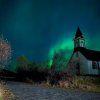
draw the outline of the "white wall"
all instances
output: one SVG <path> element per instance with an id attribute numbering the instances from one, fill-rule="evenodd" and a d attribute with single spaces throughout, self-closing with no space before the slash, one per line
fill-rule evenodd
<path id="1" fill-rule="evenodd" d="M 80 73 L 81 75 L 85 75 L 89 73 L 88 62 L 88 60 L 79 52 L 78 51 L 78 56 L 77 58 L 77 53 L 75 52 L 72 57 L 71 60 L 77 60 L 79 62 L 80 66 Z M 69 65 L 69 67 L 70 67 L 70 66 Z"/>
<path id="2" fill-rule="evenodd" d="M 80 71 L 81 75 L 85 75 L 89 73 L 88 62 L 88 61 L 83 55 L 81 52 L 77 52 L 79 53 L 79 57 L 80 67 Z"/>
<path id="3" fill-rule="evenodd" d="M 86 59 L 81 52 L 78 52 L 78 56 L 77 58 L 77 53 L 75 52 L 72 57 L 71 60 L 78 60 L 78 61 L 80 65 L 80 74 L 83 75 L 90 75 L 88 74 L 93 75 L 98 75 L 99 74 L 100 76 L 100 68 L 99 70 L 97 69 L 93 69 L 92 66 L 92 61 L 88 60 L 87 61 L 87 57 Z M 100 63 L 99 61 L 99 65 L 100 67 Z M 70 67 L 70 66 L 69 65 L 69 67 Z"/>

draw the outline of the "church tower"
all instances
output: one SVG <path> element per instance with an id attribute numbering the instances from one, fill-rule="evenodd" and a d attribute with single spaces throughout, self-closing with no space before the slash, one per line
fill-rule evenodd
<path id="1" fill-rule="evenodd" d="M 74 48 L 81 47 L 85 47 L 85 40 L 82 34 L 82 32 L 81 32 L 79 27 L 78 26 L 74 40 Z"/>

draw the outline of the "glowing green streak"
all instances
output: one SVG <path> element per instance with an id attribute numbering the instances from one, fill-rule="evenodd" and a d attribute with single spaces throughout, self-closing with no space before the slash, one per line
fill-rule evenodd
<path id="1" fill-rule="evenodd" d="M 72 50 L 73 48 L 73 41 L 66 39 L 65 40 L 59 43 L 55 46 L 52 48 L 51 49 L 49 53 L 49 62 L 48 63 L 49 67 L 51 67 L 53 62 L 53 57 L 55 53 L 59 53 L 61 49 L 62 50 L 66 50 L 67 53 L 67 50 Z"/>
<path id="2" fill-rule="evenodd" d="M 53 60 L 51 59 L 48 64 L 50 69 L 51 65 L 52 67 Z"/>

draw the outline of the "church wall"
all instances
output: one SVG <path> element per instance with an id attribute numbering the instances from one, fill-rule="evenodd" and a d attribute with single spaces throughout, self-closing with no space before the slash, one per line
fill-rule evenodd
<path id="1" fill-rule="evenodd" d="M 79 52 L 75 52 L 72 56 L 71 60 L 70 60 L 72 64 L 70 66 L 68 63 L 68 66 L 70 70 L 71 73 L 76 74 L 77 70 L 76 72 L 76 64 L 79 63 L 80 67 L 80 75 L 100 75 L 100 61 L 99 64 L 99 69 L 93 69 L 92 65 L 92 61 L 86 59 L 81 52 L 77 51 Z"/>
<path id="2" fill-rule="evenodd" d="M 79 52 L 75 52 L 72 57 L 71 60 L 71 61 L 75 61 L 74 62 L 70 67 L 69 65 L 70 68 L 72 66 L 74 69 L 74 75 L 76 71 L 76 69 L 75 65 L 77 62 L 78 62 L 80 66 L 80 75 L 100 75 L 100 69 L 95 69 L 93 69 L 92 65 L 92 61 L 86 59 L 81 52 L 77 51 Z M 99 63 L 99 68 L 100 68 L 100 61 Z M 71 70 L 72 72 L 72 69 Z M 75 63 L 75 62 L 76 62 L 76 63 Z"/>
<path id="3" fill-rule="evenodd" d="M 88 60 L 79 52 L 75 52 L 72 57 L 70 61 L 72 61 L 72 62 L 71 66 L 67 66 L 69 67 L 73 67 L 73 68 L 72 70 L 71 68 L 71 73 L 73 69 L 74 71 L 75 74 L 76 72 L 76 64 L 79 63 L 80 69 L 80 73 L 81 75 L 85 75 L 89 73 L 88 64 Z"/>
<path id="4" fill-rule="evenodd" d="M 88 60 L 83 56 L 81 52 L 78 52 L 79 56 L 80 68 L 80 73 L 81 75 L 85 75 L 89 73 Z"/>

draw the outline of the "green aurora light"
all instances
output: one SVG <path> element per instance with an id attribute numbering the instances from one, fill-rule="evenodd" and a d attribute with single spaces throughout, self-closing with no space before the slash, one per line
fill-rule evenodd
<path id="1" fill-rule="evenodd" d="M 55 45 L 51 48 L 48 55 L 49 59 L 48 65 L 50 69 L 51 67 L 53 62 L 53 58 L 55 54 L 56 53 L 60 53 L 60 51 L 63 51 L 61 50 L 66 51 L 65 58 L 66 56 L 67 60 L 69 60 L 71 56 L 71 55 L 73 52 L 74 44 L 74 40 L 72 40 L 72 37 L 75 38 L 72 36 L 71 36 L 67 38 L 64 38 L 61 40 Z M 85 43 L 86 47 L 89 47 L 90 43 L 88 36 L 85 32 L 82 32 L 85 39 Z M 71 32 L 74 33 L 73 35 L 75 35 L 75 33 L 76 32 Z"/>
<path id="2" fill-rule="evenodd" d="M 52 48 L 50 49 L 49 56 L 49 63 L 48 61 L 49 69 L 51 67 L 53 62 L 53 58 L 55 54 L 56 53 L 60 53 L 61 50 L 64 50 L 65 52 L 65 49 L 67 54 L 67 50 L 70 51 L 73 49 L 73 41 L 70 39 L 64 39 L 63 41 L 57 44 Z M 67 59 L 69 59 L 69 56 L 72 54 L 70 53 L 69 55 L 69 52 L 66 56 Z"/>

